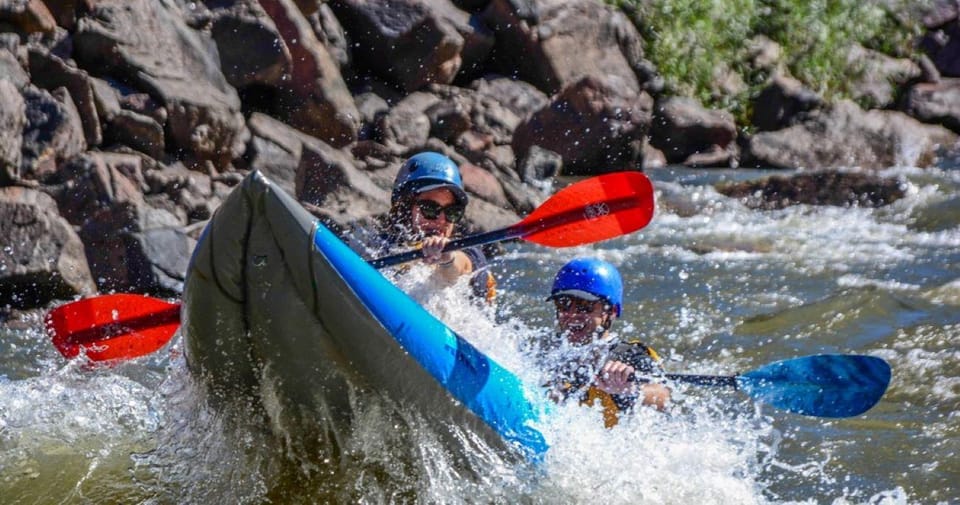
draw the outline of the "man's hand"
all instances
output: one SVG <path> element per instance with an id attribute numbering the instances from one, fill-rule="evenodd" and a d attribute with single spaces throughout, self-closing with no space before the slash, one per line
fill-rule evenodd
<path id="1" fill-rule="evenodd" d="M 608 361 L 603 366 L 595 381 L 595 385 L 600 389 L 610 394 L 634 394 L 637 390 L 636 384 L 631 378 L 635 371 L 633 367 L 620 361 Z"/>
<path id="2" fill-rule="evenodd" d="M 423 261 L 428 264 L 447 263 L 453 260 L 452 252 L 443 252 L 442 250 L 450 240 L 446 237 L 435 235 L 424 238 L 421 244 L 421 249 L 423 253 Z"/>

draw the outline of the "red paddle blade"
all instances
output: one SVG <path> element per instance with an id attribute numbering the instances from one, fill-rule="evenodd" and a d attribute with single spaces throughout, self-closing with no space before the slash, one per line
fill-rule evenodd
<path id="1" fill-rule="evenodd" d="M 54 345 L 66 359 L 74 358 L 83 350 L 91 361 L 104 361 L 135 358 L 156 351 L 170 340 L 179 326 L 179 305 L 154 298 L 130 294 L 113 294 L 88 298 L 65 304 L 50 311 L 46 318 L 46 329 Z"/>
<path id="2" fill-rule="evenodd" d="M 642 172 L 619 172 L 591 178 L 569 186 L 555 194 L 516 226 L 521 227 L 523 240 L 551 247 L 571 247 L 616 237 L 635 231 L 647 225 L 653 217 L 654 209 L 653 185 Z"/>

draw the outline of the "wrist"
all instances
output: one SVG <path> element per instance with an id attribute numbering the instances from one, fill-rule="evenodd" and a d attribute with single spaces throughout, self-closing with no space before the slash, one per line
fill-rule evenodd
<path id="1" fill-rule="evenodd" d="M 442 267 L 450 267 L 454 265 L 455 261 L 455 257 L 452 253 L 449 258 L 450 259 L 438 261 L 438 265 Z"/>

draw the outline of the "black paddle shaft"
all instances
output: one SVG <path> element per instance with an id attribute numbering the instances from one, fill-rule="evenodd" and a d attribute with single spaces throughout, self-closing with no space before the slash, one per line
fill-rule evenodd
<path id="1" fill-rule="evenodd" d="M 664 374 L 662 377 L 668 380 L 687 383 L 704 386 L 727 387 L 738 389 L 737 376 L 692 375 L 688 374 Z M 631 377 L 638 382 L 651 382 L 652 377 Z"/>

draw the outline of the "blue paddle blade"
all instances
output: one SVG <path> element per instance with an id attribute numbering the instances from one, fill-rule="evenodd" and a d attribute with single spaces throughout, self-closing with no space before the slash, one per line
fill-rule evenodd
<path id="1" fill-rule="evenodd" d="M 891 369 L 885 361 L 879 358 L 861 355 L 816 355 L 775 362 L 736 377 L 737 387 L 755 399 L 780 409 L 811 416 L 838 418 L 855 416 L 867 411 L 877 403 L 887 389 L 891 376 Z"/>

